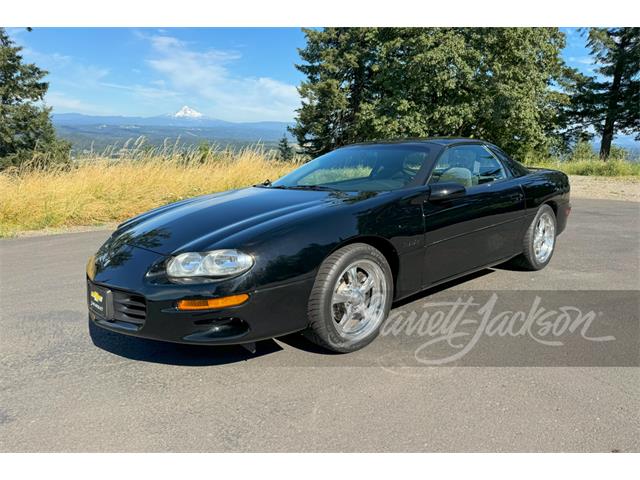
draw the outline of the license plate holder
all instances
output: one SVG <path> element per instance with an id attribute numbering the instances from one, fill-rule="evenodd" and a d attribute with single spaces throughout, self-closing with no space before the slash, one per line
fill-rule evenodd
<path id="1" fill-rule="evenodd" d="M 112 293 L 109 289 L 94 284 L 88 281 L 87 286 L 87 299 L 90 312 L 104 320 L 111 320 L 113 316 L 112 311 Z"/>

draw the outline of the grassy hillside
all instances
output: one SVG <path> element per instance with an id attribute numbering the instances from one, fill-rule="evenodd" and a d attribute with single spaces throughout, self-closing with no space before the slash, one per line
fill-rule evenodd
<path id="1" fill-rule="evenodd" d="M 96 157 L 88 158 L 71 168 L 51 168 L 47 170 L 28 170 L 0 173 L 0 236 L 11 236 L 23 231 L 65 227 L 97 225 L 124 220 L 154 207 L 182 199 L 207 193 L 233 189 L 277 178 L 294 168 L 294 164 L 280 162 L 260 149 L 246 149 L 236 154 L 212 151 L 204 155 L 194 150 L 188 155 L 173 154 L 168 156 L 159 156 L 155 153 L 135 155 L 128 159 L 116 161 Z"/>
<path id="2" fill-rule="evenodd" d="M 248 186 L 269 179 L 274 180 L 296 167 L 298 163 L 278 161 L 272 152 L 260 147 L 251 147 L 236 152 L 205 149 L 162 148 L 153 150 L 134 148 L 120 152 L 120 159 L 86 156 L 69 167 L 52 167 L 45 169 L 24 168 L 0 173 L 0 236 L 11 236 L 24 231 L 82 226 L 92 226 L 121 221 L 157 206 L 197 195 Z M 561 170 L 574 175 L 596 175 L 614 178 L 621 175 L 640 178 L 640 164 L 619 160 L 601 162 L 590 157 L 561 162 L 553 159 L 538 161 L 529 158 L 528 164 Z"/>

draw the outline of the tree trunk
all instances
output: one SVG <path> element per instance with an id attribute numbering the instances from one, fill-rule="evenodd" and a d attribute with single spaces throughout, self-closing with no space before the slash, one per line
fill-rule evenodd
<path id="1" fill-rule="evenodd" d="M 608 103 L 599 156 L 601 160 L 606 161 L 610 154 L 611 146 L 614 134 L 615 123 L 617 119 L 618 109 L 618 103 L 621 80 L 625 61 L 626 39 L 627 38 L 623 37 L 621 43 L 618 47 L 618 54 L 615 67 L 613 79 L 609 92 L 609 99 Z"/>
<path id="2" fill-rule="evenodd" d="M 605 125 L 601 142 L 601 146 L 599 156 L 602 161 L 607 161 L 610 154 L 610 151 L 613 138 L 613 128 L 614 124 L 612 120 L 609 125 L 609 114 L 607 114 L 607 119 Z"/>

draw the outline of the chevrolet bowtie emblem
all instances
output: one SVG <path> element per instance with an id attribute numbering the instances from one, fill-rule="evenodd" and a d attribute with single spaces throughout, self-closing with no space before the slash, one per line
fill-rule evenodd
<path id="1" fill-rule="evenodd" d="M 92 291 L 90 295 L 96 302 L 101 303 L 103 299 L 103 296 L 98 293 L 99 292 L 93 291 Z"/>

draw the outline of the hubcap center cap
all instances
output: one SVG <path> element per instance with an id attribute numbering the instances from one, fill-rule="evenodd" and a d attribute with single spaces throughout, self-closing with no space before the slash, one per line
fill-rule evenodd
<path id="1" fill-rule="evenodd" d="M 355 306 L 359 306 L 363 304 L 364 304 L 365 300 L 364 295 L 358 290 L 352 290 L 350 293 L 350 299 L 351 303 Z"/>

